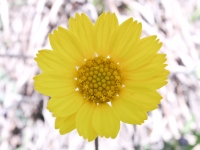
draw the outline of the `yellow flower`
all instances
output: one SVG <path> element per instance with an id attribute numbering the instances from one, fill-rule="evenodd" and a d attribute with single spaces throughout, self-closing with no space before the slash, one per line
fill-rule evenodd
<path id="1" fill-rule="evenodd" d="M 48 110 L 56 117 L 55 128 L 60 130 L 60 134 L 65 134 L 77 128 L 79 134 L 89 141 L 93 140 L 98 136 L 109 138 L 115 138 L 119 132 L 120 126 L 120 121 L 131 124 L 142 124 L 147 118 L 147 112 L 151 111 L 157 108 L 162 98 L 156 90 L 166 84 L 169 71 L 165 70 L 166 55 L 158 52 L 162 45 L 155 35 L 140 39 L 142 25 L 131 18 L 119 25 L 115 14 L 107 13 L 103 13 L 97 20 L 95 24 L 84 14 L 76 14 L 75 18 L 69 18 L 69 29 L 65 29 L 60 27 L 48 36 L 53 50 L 40 50 L 35 59 L 43 73 L 36 75 L 34 85 L 35 89 L 41 93 L 51 97 L 47 106 Z"/>

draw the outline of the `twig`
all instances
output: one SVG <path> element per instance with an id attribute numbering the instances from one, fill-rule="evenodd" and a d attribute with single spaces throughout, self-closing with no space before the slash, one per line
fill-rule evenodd
<path id="1" fill-rule="evenodd" d="M 32 97 L 20 95 L 21 94 L 17 94 L 16 97 L 19 96 L 20 96 L 17 102 L 16 102 L 9 106 L 4 108 L 0 111 L 0 115 L 3 115 L 10 109 L 18 106 L 22 104 L 21 103 L 27 102 L 31 102 L 33 104 L 39 103 L 37 102 L 42 98 L 38 97 L 41 95 L 37 95 L 33 97 L 32 95 Z"/>
<path id="2" fill-rule="evenodd" d="M 24 58 L 28 59 L 29 58 L 34 58 L 31 56 L 20 55 L 16 55 L 4 54 L 0 54 L 0 57 L 7 57 L 20 58 Z"/>

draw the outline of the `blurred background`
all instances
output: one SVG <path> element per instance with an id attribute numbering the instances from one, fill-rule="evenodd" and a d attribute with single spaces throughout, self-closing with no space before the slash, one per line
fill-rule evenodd
<path id="1" fill-rule="evenodd" d="M 118 18 L 120 23 L 131 16 L 143 24 L 143 28 L 142 37 L 155 34 L 160 38 L 163 43 L 162 52 L 167 54 L 170 73 L 169 78 L 169 83 L 159 91 L 163 97 L 161 104 L 158 109 L 149 113 L 149 118 L 142 126 L 137 126 L 122 124 L 119 134 L 116 139 L 111 139 L 99 138 L 99 150 L 191 150 L 200 150 L 200 46 L 200 0 L 94 0 L 0 0 L 0 150 L 94 150 L 94 142 L 87 142 L 74 131 L 67 135 L 61 136 L 58 131 L 54 129 L 54 119 L 46 108 L 46 105 L 49 98 L 40 94 L 33 89 L 33 77 L 40 72 L 39 68 L 33 58 L 39 49 L 50 48 L 48 38 L 48 34 L 59 25 L 67 28 L 69 16 L 74 16 L 76 12 L 85 12 L 94 22 L 103 11 L 108 11 L 115 12 Z"/>

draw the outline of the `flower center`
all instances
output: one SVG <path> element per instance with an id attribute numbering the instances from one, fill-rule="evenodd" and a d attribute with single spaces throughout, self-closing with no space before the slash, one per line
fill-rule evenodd
<path id="1" fill-rule="evenodd" d="M 119 92 L 122 86 L 122 80 L 121 71 L 118 64 L 114 62 L 108 58 L 100 56 L 101 57 L 96 57 L 92 59 L 87 60 L 78 70 L 78 76 L 77 80 L 78 86 L 79 91 L 83 94 L 84 98 L 96 103 L 100 103 L 112 101 L 112 100 Z"/>

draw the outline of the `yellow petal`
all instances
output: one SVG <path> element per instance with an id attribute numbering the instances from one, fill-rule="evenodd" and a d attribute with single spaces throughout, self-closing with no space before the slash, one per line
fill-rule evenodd
<path id="1" fill-rule="evenodd" d="M 115 59 L 115 61 L 120 62 L 125 60 L 129 58 L 130 58 L 130 52 L 134 52 L 134 48 L 138 42 L 139 41 L 142 29 L 142 25 L 136 21 L 133 22 L 132 17 L 124 22 L 116 29 L 111 38 L 110 44 L 109 51 L 111 58 Z"/>
<path id="2" fill-rule="evenodd" d="M 74 34 L 70 31 L 61 27 L 58 27 L 58 30 L 54 30 L 53 34 L 49 34 L 49 37 L 50 43 L 52 47 L 53 51 L 55 51 L 60 54 L 67 58 L 71 58 L 75 62 L 79 64 L 84 60 L 84 56 L 83 49 L 80 42 Z"/>
<path id="3" fill-rule="evenodd" d="M 120 127 L 120 122 L 115 115 L 111 107 L 106 103 L 103 103 L 98 105 L 94 112 L 92 119 L 93 126 L 95 130 L 101 137 L 105 136 L 107 138 L 112 137 L 110 138 L 115 138 L 117 135 L 119 131 Z"/>
<path id="4" fill-rule="evenodd" d="M 130 85 L 126 85 L 125 88 L 120 91 L 119 96 L 120 94 L 120 99 L 128 99 L 134 103 L 135 103 L 135 105 L 144 110 L 149 111 L 153 110 L 153 109 L 157 108 L 157 106 L 160 102 L 162 98 L 159 93 L 155 90 L 147 87 L 137 87 Z"/>
<path id="5" fill-rule="evenodd" d="M 79 40 L 84 50 L 84 58 L 90 58 L 94 56 L 95 50 L 94 52 L 93 41 L 93 25 L 90 19 L 84 14 L 76 14 L 75 19 L 74 18 L 70 18 L 69 21 L 69 30 L 73 32 Z"/>
<path id="6" fill-rule="evenodd" d="M 88 101 L 78 110 L 76 117 L 76 127 L 79 134 L 80 135 L 84 137 L 84 139 L 88 139 L 88 141 L 90 141 L 94 140 L 97 136 L 97 134 L 92 125 L 92 118 L 94 111 L 96 107 L 97 106 L 93 103 Z"/>
<path id="7" fill-rule="evenodd" d="M 135 70 L 131 72 L 126 73 L 126 76 L 124 76 L 128 79 L 137 80 L 142 80 L 149 79 L 155 76 L 160 75 L 158 74 L 164 71 L 165 71 L 167 75 L 169 72 L 163 68 L 167 67 L 166 66 L 165 64 L 160 65 L 162 66 L 157 66 L 157 68 L 155 67 L 151 69 L 148 65 L 145 66 L 137 70 Z"/>
<path id="8" fill-rule="evenodd" d="M 116 15 L 108 12 L 109 13 L 102 13 L 97 20 L 94 27 L 94 45 L 95 51 L 100 55 L 104 55 L 105 57 L 106 53 L 108 55 L 107 51 L 109 50 L 109 44 L 110 38 L 118 25 L 118 21 Z"/>
<path id="9" fill-rule="evenodd" d="M 73 114 L 67 117 L 57 117 L 55 121 L 55 127 L 57 130 L 58 128 L 61 135 L 62 133 L 62 135 L 70 132 L 75 129 L 76 125 L 75 127 L 75 121 L 76 113 Z"/>
<path id="10" fill-rule="evenodd" d="M 117 99 L 112 102 L 113 111 L 114 110 L 117 116 L 122 122 L 132 124 L 140 124 L 144 122 L 147 118 L 147 112 L 141 110 L 135 106 L 133 104 L 133 108 L 132 105 L 125 103 L 127 102 L 120 99 Z"/>
<path id="11" fill-rule="evenodd" d="M 147 102 L 159 104 L 162 98 L 162 96 L 155 90 L 151 90 L 153 89 L 139 87 L 137 88 L 132 88 L 129 84 L 128 86 L 124 86 L 126 87 L 122 89 L 119 93 L 119 94 L 121 98 L 132 97 L 134 96 L 135 98 L 137 97 L 137 99 L 141 102 Z M 140 94 L 137 96 L 136 93 Z M 146 99 L 148 98 L 149 100 L 147 101 Z M 141 95 L 141 99 L 140 97 Z"/>
<path id="12" fill-rule="evenodd" d="M 131 71 L 137 70 L 135 71 L 140 70 L 141 70 L 145 67 L 146 67 L 150 70 L 154 69 L 155 67 L 159 67 L 163 65 L 166 61 L 166 54 L 154 54 L 156 55 L 152 56 L 152 59 L 147 63 L 145 63 L 139 67 L 138 67 L 135 69 L 128 69 Z M 166 64 L 165 65 L 166 67 Z"/>
<path id="13" fill-rule="evenodd" d="M 56 72 L 54 71 L 52 72 L 45 72 L 34 77 L 34 86 L 35 90 L 36 90 L 45 95 L 53 97 L 58 97 L 65 96 L 74 91 L 75 91 L 76 85 L 76 81 L 72 78 L 70 74 Z"/>
<path id="14" fill-rule="evenodd" d="M 155 90 L 160 88 L 166 84 L 167 84 L 167 81 L 165 81 L 169 78 L 166 76 L 155 76 L 155 77 L 145 80 L 134 80 L 136 81 L 132 80 L 125 80 L 127 81 L 123 83 L 126 85 L 130 85 L 131 87 L 131 85 L 137 87 L 148 87 L 154 89 L 155 89 Z"/>
<path id="15" fill-rule="evenodd" d="M 162 44 L 162 43 L 158 42 L 160 41 L 155 39 L 158 37 L 154 36 L 151 36 L 141 39 L 130 55 L 131 59 L 129 59 L 125 61 L 120 62 L 122 68 L 124 68 L 124 70 L 132 70 L 149 63 L 155 56 L 160 48 L 161 48 Z"/>
<path id="16" fill-rule="evenodd" d="M 56 51 L 48 50 L 40 50 L 38 53 L 36 58 L 35 59 L 38 64 L 38 65 L 43 72 L 48 71 L 57 71 L 61 72 L 68 73 L 74 77 L 77 71 L 75 67 L 76 65 L 75 63 L 73 64 L 74 61 L 70 61 L 72 60 L 71 58 L 69 59 L 60 54 L 55 52 Z"/>
<path id="17" fill-rule="evenodd" d="M 47 109 L 52 112 L 54 116 L 61 117 L 65 117 L 70 115 L 78 111 L 78 110 L 81 106 L 83 102 L 83 98 L 82 94 L 78 93 L 80 92 L 75 91 L 63 97 L 53 97 L 49 100 L 47 105 Z"/>
<path id="18" fill-rule="evenodd" d="M 129 88 L 130 89 L 126 88 L 121 92 L 120 93 L 119 97 L 112 101 L 112 106 L 114 111 L 120 120 L 126 123 L 135 124 L 140 124 L 144 122 L 147 118 L 147 112 L 155 109 L 159 106 L 156 105 L 159 104 L 162 97 L 155 91 L 154 91 L 147 89 L 144 88 L 143 91 L 137 91 L 133 89 Z"/>
<path id="19" fill-rule="evenodd" d="M 153 87 L 158 89 L 159 88 L 165 84 L 169 74 L 169 71 L 164 69 L 166 66 L 167 65 L 163 63 L 166 61 L 165 56 L 164 54 L 157 54 L 150 62 L 136 69 L 130 70 L 127 68 L 123 73 L 125 78 L 124 80 L 124 84 L 127 85 L 131 84 L 135 86 Z"/>

